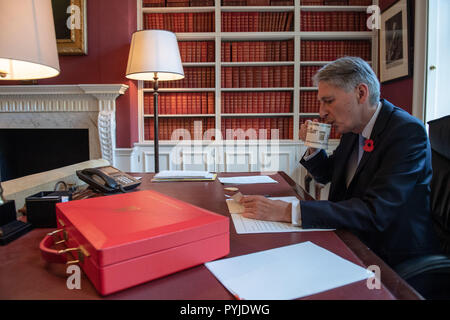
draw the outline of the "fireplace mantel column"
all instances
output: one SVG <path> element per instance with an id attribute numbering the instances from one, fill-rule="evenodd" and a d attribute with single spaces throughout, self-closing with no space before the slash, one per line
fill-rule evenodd
<path id="1" fill-rule="evenodd" d="M 116 100 L 119 95 L 123 94 L 128 90 L 128 86 L 119 84 L 115 88 L 109 84 L 108 88 L 99 88 L 98 86 L 92 87 L 89 85 L 84 85 L 80 86 L 86 93 L 91 95 L 98 100 L 98 119 L 97 121 L 101 152 L 102 152 L 102 158 L 108 160 L 114 167 L 114 150 L 116 147 Z M 109 88 L 110 92 L 107 92 Z"/>
<path id="2" fill-rule="evenodd" d="M 106 88 L 101 88 L 99 91 L 99 86 L 81 85 L 80 87 L 88 94 L 90 94 L 98 100 L 98 131 L 102 156 L 102 158 L 108 160 L 114 167 L 114 152 L 116 144 L 116 120 L 115 116 L 116 108 L 116 100 L 118 96 L 124 94 L 129 87 L 125 85 L 118 85 L 114 87 L 110 85 Z M 106 91 L 110 90 L 110 92 Z"/>

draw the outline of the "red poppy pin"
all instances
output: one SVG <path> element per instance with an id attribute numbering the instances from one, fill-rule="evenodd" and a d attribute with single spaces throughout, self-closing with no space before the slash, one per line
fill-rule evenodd
<path id="1" fill-rule="evenodd" d="M 365 141 L 365 145 L 364 145 L 363 149 L 365 152 L 369 152 L 369 153 L 373 151 L 374 149 L 374 144 L 373 140 L 370 139 L 366 139 Z"/>

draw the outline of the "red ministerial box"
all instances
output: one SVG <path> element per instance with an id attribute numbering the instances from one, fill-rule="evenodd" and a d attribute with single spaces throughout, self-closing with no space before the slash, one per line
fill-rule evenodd
<path id="1" fill-rule="evenodd" d="M 56 204 L 56 212 L 58 228 L 64 228 L 68 233 L 67 248 L 79 248 L 78 253 L 79 264 L 99 293 L 105 295 L 183 270 L 224 256 L 229 253 L 229 218 L 159 193 L 154 191 L 140 191 L 129 193 Z"/>

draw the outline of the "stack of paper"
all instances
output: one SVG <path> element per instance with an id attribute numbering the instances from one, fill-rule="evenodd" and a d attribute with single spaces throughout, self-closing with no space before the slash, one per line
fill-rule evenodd
<path id="1" fill-rule="evenodd" d="M 260 175 L 258 176 L 250 176 L 228 177 L 222 177 L 218 178 L 221 183 L 226 184 L 257 184 L 274 183 L 278 183 L 277 181 L 268 176 L 264 175 Z"/>
<path id="2" fill-rule="evenodd" d="M 333 253 L 310 242 L 297 244 L 216 261 L 205 263 L 205 265 L 224 286 L 238 299 L 255 300 L 265 300 L 294 299 L 303 297 L 332 289 L 375 276 L 372 272 L 338 256 Z"/>
<path id="3" fill-rule="evenodd" d="M 156 174 L 152 180 L 152 182 L 173 181 L 214 181 L 217 175 L 206 171 L 170 171 L 166 170 Z"/>

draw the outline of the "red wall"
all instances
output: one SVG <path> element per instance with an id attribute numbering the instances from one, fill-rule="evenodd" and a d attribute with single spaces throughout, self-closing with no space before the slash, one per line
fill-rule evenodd
<path id="1" fill-rule="evenodd" d="M 136 0 L 89 0 L 87 4 L 87 24 L 88 54 L 84 56 L 59 56 L 61 74 L 55 78 L 39 80 L 38 84 L 44 85 L 65 84 L 125 84 L 130 87 L 125 94 L 117 98 L 116 113 L 117 128 L 116 137 L 116 147 L 131 147 L 138 139 L 137 82 L 128 80 L 125 76 L 129 49 L 132 34 L 137 28 L 137 15 Z M 3 84 L 20 84 L 12 81 Z"/>
<path id="2" fill-rule="evenodd" d="M 395 81 L 381 85 L 381 96 L 389 101 L 395 105 L 402 108 L 412 114 L 413 96 L 413 76 L 410 77 L 405 79 Z M 392 4 L 398 0 L 380 0 L 379 4 L 382 11 L 388 8 Z M 412 38 L 414 37 L 414 1 L 411 1 L 411 24 L 410 29 L 413 33 Z M 415 59 L 412 55 L 409 59 Z"/>

